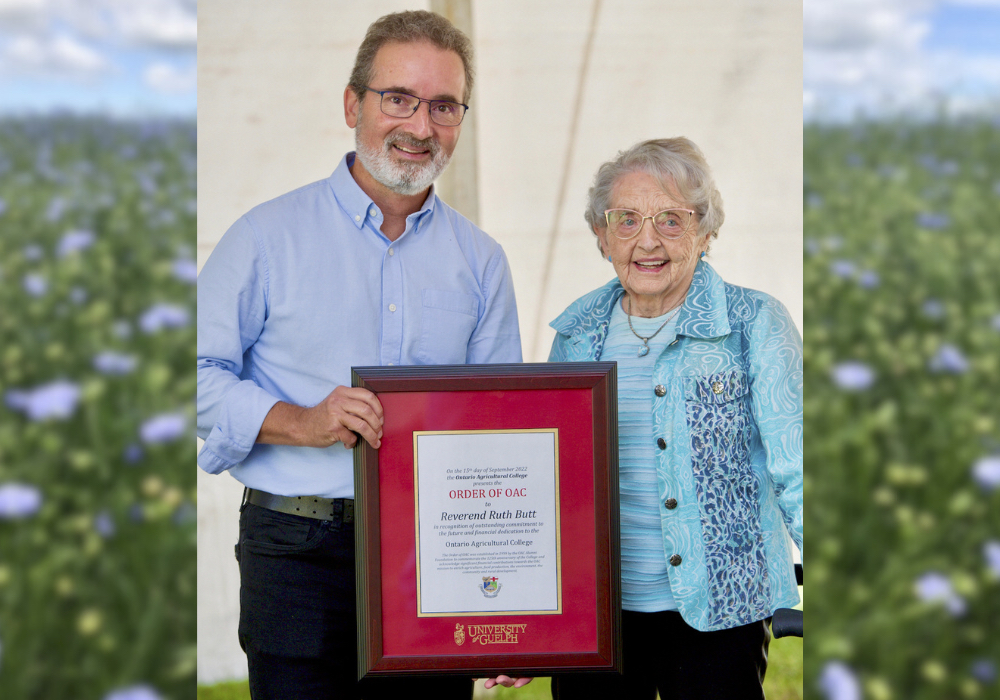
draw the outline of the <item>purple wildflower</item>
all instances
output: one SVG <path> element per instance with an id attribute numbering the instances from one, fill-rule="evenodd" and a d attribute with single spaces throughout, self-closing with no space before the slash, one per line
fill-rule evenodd
<path id="1" fill-rule="evenodd" d="M 137 443 L 133 443 L 128 445 L 123 452 L 122 457 L 126 464 L 134 465 L 141 461 L 144 456 L 144 452 L 141 446 Z"/>
<path id="2" fill-rule="evenodd" d="M 847 391 L 860 391 L 868 388 L 875 382 L 875 373 L 871 368 L 861 362 L 849 361 L 838 364 L 832 368 L 831 373 L 834 382 L 838 387 Z"/>
<path id="3" fill-rule="evenodd" d="M 1000 457 L 996 456 L 988 456 L 980 459 L 975 463 L 972 469 L 973 479 L 982 487 L 990 490 L 1000 488 Z"/>
<path id="4" fill-rule="evenodd" d="M 183 436 L 186 431 L 187 420 L 183 413 L 168 413 L 157 415 L 143 423 L 139 430 L 142 441 L 148 444 L 159 444 L 173 441 Z"/>
<path id="5" fill-rule="evenodd" d="M 29 244 L 23 250 L 23 255 L 26 260 L 31 261 L 38 261 L 43 257 L 44 253 L 42 247 L 36 244 Z"/>
<path id="6" fill-rule="evenodd" d="M 926 300 L 922 306 L 922 311 L 925 317 L 934 320 L 938 320 L 944 317 L 945 313 L 945 306 L 940 300 L 931 298 Z"/>
<path id="7" fill-rule="evenodd" d="M 105 696 L 104 700 L 162 700 L 162 697 L 151 687 L 147 685 L 136 685 L 115 690 Z"/>
<path id="8" fill-rule="evenodd" d="M 131 324 L 127 321 L 123 320 L 119 320 L 114 323 L 112 327 L 112 331 L 115 336 L 116 337 L 123 340 L 129 339 L 132 335 L 133 331 Z"/>
<path id="9" fill-rule="evenodd" d="M 180 281 L 193 284 L 196 283 L 198 274 L 197 265 L 195 261 L 187 259 L 178 259 L 173 264 L 173 271 L 174 277 Z"/>
<path id="10" fill-rule="evenodd" d="M 110 351 L 104 351 L 95 356 L 93 361 L 93 365 L 95 369 L 105 375 L 118 376 L 126 375 L 132 372 L 135 368 L 137 364 L 137 358 L 131 355 Z"/>
<path id="11" fill-rule="evenodd" d="M 994 540 L 986 542 L 983 547 L 983 555 L 986 561 L 987 566 L 996 576 L 1000 577 L 1000 541 Z"/>
<path id="12" fill-rule="evenodd" d="M 815 239 L 810 238 L 805 240 L 804 246 L 805 250 L 810 256 L 814 256 L 820 253 L 822 249 L 820 242 Z"/>
<path id="13" fill-rule="evenodd" d="M 133 503 L 128 510 L 128 516 L 131 521 L 135 523 L 142 523 L 145 519 L 145 513 L 143 505 L 140 503 Z"/>
<path id="14" fill-rule="evenodd" d="M 874 270 L 865 270 L 860 273 L 858 281 L 860 286 L 865 289 L 874 289 L 878 287 L 880 283 L 879 275 Z"/>
<path id="15" fill-rule="evenodd" d="M 28 517 L 36 513 L 41 508 L 42 496 L 38 488 L 30 485 L 13 482 L 0 485 L 0 519 L 16 519 Z"/>
<path id="16" fill-rule="evenodd" d="M 6 202 L 2 199 L 0 199 L 0 215 L 1 215 L 6 211 L 7 207 Z"/>
<path id="17" fill-rule="evenodd" d="M 964 356 L 958 348 L 950 344 L 946 344 L 941 346 L 937 353 L 929 362 L 929 366 L 932 371 L 959 374 L 966 372 L 969 367 L 968 362 Z"/>
<path id="18" fill-rule="evenodd" d="M 861 687 L 856 675 L 850 667 L 839 661 L 831 661 L 824 666 L 818 681 L 819 688 L 827 700 L 861 700 L 862 696 Z"/>
<path id="19" fill-rule="evenodd" d="M 86 290 L 79 286 L 75 286 L 70 291 L 70 299 L 75 305 L 80 305 L 86 302 L 88 296 Z"/>
<path id="20" fill-rule="evenodd" d="M 917 224 L 919 227 L 936 230 L 940 230 L 946 228 L 950 225 L 950 218 L 944 214 L 938 214 L 927 212 L 923 212 L 917 216 Z"/>
<path id="21" fill-rule="evenodd" d="M 28 391 L 16 390 L 11 390 L 7 393 L 6 400 L 9 407 L 22 412 L 31 420 L 38 421 L 54 418 L 66 419 L 73 414 L 80 396 L 80 389 L 76 384 L 63 380 L 58 380 Z"/>
<path id="22" fill-rule="evenodd" d="M 915 584 L 915 593 L 920 600 L 929 603 L 942 603 L 950 614 L 957 617 L 963 615 L 966 610 L 966 602 L 954 590 L 948 577 L 938 572 L 928 572 L 918 578 Z"/>
<path id="23" fill-rule="evenodd" d="M 57 248 L 57 253 L 58 257 L 64 257 L 73 253 L 85 250 L 91 246 L 95 239 L 93 232 L 85 230 L 69 230 L 62 238 Z"/>
<path id="24" fill-rule="evenodd" d="M 107 510 L 102 510 L 94 517 L 94 528 L 96 532 L 104 538 L 112 538 L 116 533 L 116 527 L 111 515 Z"/>
<path id="25" fill-rule="evenodd" d="M 182 328 L 189 323 L 190 315 L 187 309 L 178 305 L 161 303 L 154 305 L 143 314 L 139 321 L 140 328 L 147 334 L 155 333 L 165 328 Z"/>
<path id="26" fill-rule="evenodd" d="M 958 174 L 960 168 L 957 162 L 949 160 L 940 163 L 938 167 L 938 175 L 951 176 Z"/>
<path id="27" fill-rule="evenodd" d="M 67 207 L 67 203 L 64 198 L 57 196 L 51 200 L 47 210 L 46 217 L 50 222 L 54 222 L 61 218 Z"/>
<path id="28" fill-rule="evenodd" d="M 846 260 L 836 260 L 831 263 L 830 268 L 831 273 L 838 277 L 845 279 L 853 277 L 856 271 L 856 267 L 853 262 Z"/>
<path id="29" fill-rule="evenodd" d="M 822 195 L 815 193 L 810 193 L 806 199 L 807 206 L 810 208 L 819 208 L 823 206 L 824 201 Z"/>
<path id="30" fill-rule="evenodd" d="M 197 511 L 194 505 L 188 501 L 184 501 L 178 506 L 173 515 L 173 521 L 175 525 L 180 526 L 195 522 L 197 514 Z"/>
<path id="31" fill-rule="evenodd" d="M 23 286 L 26 292 L 32 296 L 39 297 L 45 295 L 48 289 L 48 282 L 44 276 L 36 273 L 28 273 L 23 280 Z"/>
<path id="32" fill-rule="evenodd" d="M 1000 314 L 996 314 L 991 320 L 991 325 L 994 331 L 1000 332 Z"/>
<path id="33" fill-rule="evenodd" d="M 986 685 L 991 684 L 996 681 L 998 674 L 997 667 L 995 663 L 988 659 L 978 659 L 972 665 L 970 670 L 973 677 L 977 680 Z"/>

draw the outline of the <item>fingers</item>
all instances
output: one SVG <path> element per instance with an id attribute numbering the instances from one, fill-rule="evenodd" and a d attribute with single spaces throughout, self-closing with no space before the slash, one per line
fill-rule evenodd
<path id="1" fill-rule="evenodd" d="M 509 688 L 520 688 L 532 681 L 534 677 L 524 677 L 515 679 L 505 675 L 499 675 L 495 678 L 487 678 L 484 683 L 484 688 L 488 690 L 497 685 Z"/>
<path id="2" fill-rule="evenodd" d="M 384 416 L 381 404 L 373 393 L 363 388 L 339 386 L 324 400 L 337 437 L 347 449 L 353 447 L 358 442 L 354 432 L 376 449 L 380 446 Z"/>
<path id="3" fill-rule="evenodd" d="M 373 393 L 363 388 L 338 386 L 318 404 L 310 408 L 299 409 L 299 437 L 295 444 L 319 447 L 326 447 L 341 441 L 347 449 L 356 446 L 359 436 L 377 450 L 381 444 L 384 417 L 381 404 Z"/>

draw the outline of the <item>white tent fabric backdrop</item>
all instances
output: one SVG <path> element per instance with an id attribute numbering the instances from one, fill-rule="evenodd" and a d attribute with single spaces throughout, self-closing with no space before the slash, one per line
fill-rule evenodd
<path id="1" fill-rule="evenodd" d="M 615 272 L 599 253 L 582 217 L 587 190 L 599 164 L 642 139 L 684 135 L 703 148 L 726 205 L 726 220 L 708 258 L 727 281 L 765 291 L 782 300 L 802 328 L 802 12 L 800 0 L 696 1 L 630 0 L 471 0 L 472 37 L 477 53 L 477 78 L 470 111 L 476 128 L 463 130 L 461 147 L 475 151 L 479 225 L 505 248 L 513 272 L 525 361 L 545 361 L 554 332 L 546 325 L 573 300 L 611 279 Z M 201 0 L 198 15 L 198 259 L 201 266 L 225 230 L 250 207 L 330 174 L 345 151 L 353 150 L 353 133 L 344 123 L 342 93 L 359 44 L 369 24 L 385 13 L 406 9 L 431 9 L 430 2 Z M 198 679 L 202 684 L 246 676 L 246 661 L 236 639 L 239 579 L 234 556 L 241 486 L 229 477 L 198 474 Z"/>

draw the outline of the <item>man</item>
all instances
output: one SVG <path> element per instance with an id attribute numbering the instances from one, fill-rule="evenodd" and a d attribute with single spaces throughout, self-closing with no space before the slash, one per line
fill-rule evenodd
<path id="1" fill-rule="evenodd" d="M 247 487 L 236 554 L 241 566 L 240 642 L 247 654 L 253 698 L 383 697 L 411 693 L 430 682 L 437 697 L 472 697 L 470 678 L 355 686 L 356 666 L 352 455 L 349 450 L 360 438 L 379 448 L 383 410 L 373 393 L 349 386 L 351 365 L 521 362 L 515 297 L 507 259 L 498 244 L 435 196 L 430 186 L 447 164 L 457 142 L 472 86 L 472 54 L 469 40 L 442 17 L 428 12 L 406 12 L 384 16 L 369 28 L 344 95 L 346 124 L 355 130 L 357 153 L 348 153 L 331 176 L 252 209 L 229 229 L 204 267 L 198 282 L 198 428 L 205 441 L 198 464 L 209 473 L 228 471 Z"/>

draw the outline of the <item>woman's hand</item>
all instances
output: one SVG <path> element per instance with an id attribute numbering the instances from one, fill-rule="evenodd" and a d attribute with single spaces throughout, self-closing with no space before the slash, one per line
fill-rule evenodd
<path id="1" fill-rule="evenodd" d="M 510 688 L 519 688 L 525 686 L 533 680 L 533 677 L 512 678 L 505 675 L 500 675 L 495 678 L 490 678 L 486 679 L 484 685 L 485 689 L 490 689 L 497 685 Z"/>

